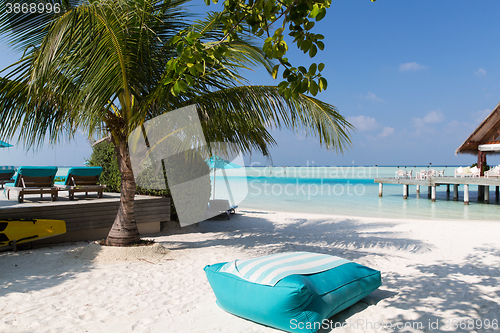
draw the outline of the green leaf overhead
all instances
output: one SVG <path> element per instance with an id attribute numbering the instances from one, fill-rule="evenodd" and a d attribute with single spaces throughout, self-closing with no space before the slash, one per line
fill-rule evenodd
<path id="1" fill-rule="evenodd" d="M 248 36 L 257 34 L 269 39 L 267 28 L 257 24 L 277 19 L 284 9 L 283 3 L 268 1 L 255 3 L 259 7 L 251 16 L 243 2 L 225 1 L 225 10 L 219 13 L 208 13 L 204 19 L 196 20 L 186 9 L 188 0 L 91 0 L 63 2 L 61 12 L 52 15 L 22 16 L 0 12 L 0 34 L 15 47 L 24 51 L 22 59 L 0 72 L 0 135 L 7 138 L 17 134 L 29 146 L 41 145 L 47 137 L 54 142 L 83 130 L 92 138 L 110 135 L 115 146 L 122 175 L 121 207 L 107 241 L 111 245 L 134 243 L 138 238 L 133 209 L 135 185 L 126 138 L 131 131 L 149 119 L 186 105 L 195 104 L 207 141 L 233 142 L 245 153 L 259 152 L 265 155 L 269 154 L 269 147 L 276 143 L 268 130 L 282 127 L 305 131 L 329 149 L 341 152 L 350 144 L 348 132 L 352 126 L 330 105 L 308 95 L 326 89 L 327 83 L 320 73 L 324 66 L 292 67 L 284 56 L 288 48 L 282 37 L 284 29 L 272 34 L 269 44 Z M 320 15 L 330 2 L 315 1 L 312 5 L 305 1 L 285 2 L 289 21 L 306 44 L 317 45 L 318 36 L 300 32 L 299 27 L 314 29 L 313 25 L 305 21 L 316 3 Z M 284 66 L 283 79 L 277 86 L 250 86 L 244 75 L 247 70 L 263 67 L 272 77 L 278 77 L 279 66 Z M 238 7 L 234 13 L 229 10 Z"/>

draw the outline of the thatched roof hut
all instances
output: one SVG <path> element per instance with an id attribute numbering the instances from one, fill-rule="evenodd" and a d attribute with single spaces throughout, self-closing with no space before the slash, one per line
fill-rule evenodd
<path id="1" fill-rule="evenodd" d="M 486 165 L 486 154 L 500 154 L 500 102 L 495 108 L 482 122 L 462 144 L 456 151 L 456 154 L 468 154 L 477 155 L 477 161 L 478 167 L 481 171 L 481 176 L 485 175 L 483 166 Z"/>
<path id="2" fill-rule="evenodd" d="M 475 155 L 488 153 L 489 154 L 493 153 L 498 154 L 500 153 L 500 102 L 495 108 L 482 122 L 462 144 L 456 151 L 456 154 L 470 154 Z"/>

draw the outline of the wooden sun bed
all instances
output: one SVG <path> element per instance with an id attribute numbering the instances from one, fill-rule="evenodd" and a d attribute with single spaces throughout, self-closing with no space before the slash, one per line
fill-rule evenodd
<path id="1" fill-rule="evenodd" d="M 13 182 L 13 180 L 12 178 L 15 172 L 14 170 L 1 170 L 4 171 L 9 171 L 7 172 L 0 172 L 0 184 L 2 189 L 4 188 L 4 184 Z"/>
<path id="2" fill-rule="evenodd" d="M 56 201 L 58 196 L 58 191 L 57 187 L 53 186 L 53 178 L 55 177 L 49 176 L 35 177 L 31 176 L 27 176 L 20 174 L 17 178 L 17 182 L 18 186 L 11 187 L 7 187 L 7 197 L 10 201 L 10 191 L 14 190 L 18 192 L 18 202 L 21 203 L 24 201 L 24 195 L 29 194 L 40 194 L 40 197 L 43 197 L 43 194 L 51 194 L 51 201 Z"/>
<path id="3" fill-rule="evenodd" d="M 98 198 L 102 198 L 104 189 L 105 189 L 106 185 L 101 185 L 99 181 L 100 175 L 102 171 L 102 167 L 84 167 L 82 168 L 72 168 L 68 171 L 68 175 L 66 181 L 62 184 L 56 184 L 57 188 L 63 191 L 67 190 L 69 193 L 69 199 L 74 201 L 74 194 L 78 192 L 85 192 L 86 196 L 90 192 L 97 192 Z"/>
<path id="4" fill-rule="evenodd" d="M 219 215 L 221 214 L 225 214 L 229 220 L 231 214 L 235 214 L 235 210 L 238 206 L 234 205 L 230 205 L 229 201 L 224 199 L 215 199 L 213 200 L 209 200 L 208 210 L 209 214 L 215 214 Z"/>

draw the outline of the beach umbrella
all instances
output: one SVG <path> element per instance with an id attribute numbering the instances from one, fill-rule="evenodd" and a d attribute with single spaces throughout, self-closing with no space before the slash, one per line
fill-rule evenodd
<path id="1" fill-rule="evenodd" d="M 12 147 L 12 145 L 3 141 L 0 140 L 0 148 L 3 148 Z"/>
<path id="2" fill-rule="evenodd" d="M 217 155 L 215 155 L 205 160 L 210 168 L 214 170 L 213 199 L 215 199 L 215 187 L 216 173 L 217 169 L 230 169 L 241 168 L 241 166 L 231 162 L 222 158 Z"/>

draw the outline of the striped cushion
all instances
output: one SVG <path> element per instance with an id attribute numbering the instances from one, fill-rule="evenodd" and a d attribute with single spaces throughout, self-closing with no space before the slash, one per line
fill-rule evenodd
<path id="1" fill-rule="evenodd" d="M 315 332 L 320 328 L 323 321 L 354 304 L 381 286 L 381 276 L 379 271 L 338 257 L 304 252 L 293 252 L 246 260 L 238 260 L 206 266 L 204 270 L 216 297 L 218 305 L 223 309 L 237 316 L 289 332 Z"/>
<path id="2" fill-rule="evenodd" d="M 291 252 L 286 253 L 276 254 L 255 259 L 237 260 L 229 262 L 223 266 L 219 271 L 222 272 L 233 274 L 245 280 L 255 283 L 272 286 L 285 277 L 295 274 L 310 274 L 322 272 L 352 261 L 334 256 L 307 252 Z"/>

